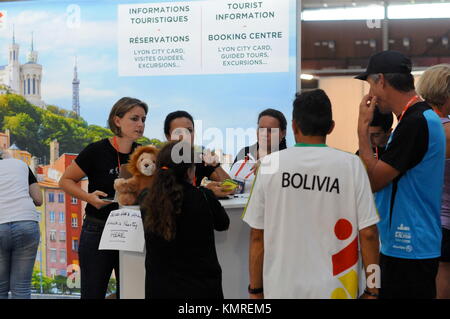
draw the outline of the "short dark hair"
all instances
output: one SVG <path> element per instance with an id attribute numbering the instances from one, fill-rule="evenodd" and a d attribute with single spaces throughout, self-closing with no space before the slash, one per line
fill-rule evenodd
<path id="1" fill-rule="evenodd" d="M 393 115 L 390 111 L 388 114 L 383 114 L 377 109 L 379 108 L 375 108 L 375 109 L 372 122 L 371 121 L 370 126 L 374 127 L 377 126 L 381 127 L 384 132 L 386 133 L 392 127 L 393 121 Z"/>
<path id="2" fill-rule="evenodd" d="M 383 74 L 385 79 L 387 83 L 395 89 L 402 92 L 409 92 L 413 90 L 415 90 L 414 80 L 414 76 L 412 74 L 396 73 L 386 73 L 384 74 Z M 377 74 L 373 74 L 372 76 L 375 82 L 378 82 L 379 78 L 378 78 Z"/>
<path id="3" fill-rule="evenodd" d="M 172 121 L 178 118 L 188 118 L 192 123 L 194 126 L 194 121 L 192 116 L 187 112 L 186 111 L 178 110 L 180 111 L 175 111 L 168 114 L 165 119 L 164 126 L 164 132 L 167 137 L 170 133 L 170 126 Z"/>
<path id="4" fill-rule="evenodd" d="M 301 93 L 302 94 L 297 93 L 293 105 L 293 119 L 298 128 L 300 129 L 303 135 L 310 136 L 326 136 L 328 133 L 332 125 L 332 114 L 331 103 L 328 97 L 324 91 L 320 89 L 313 90 Z"/>

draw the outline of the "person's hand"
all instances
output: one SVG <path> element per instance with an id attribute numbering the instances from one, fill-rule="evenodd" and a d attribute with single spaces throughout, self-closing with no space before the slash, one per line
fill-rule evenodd
<path id="1" fill-rule="evenodd" d="M 378 299 L 378 295 L 379 293 L 378 289 L 372 289 L 372 292 L 368 287 L 364 292 L 359 298 L 360 299 Z M 370 295 L 372 294 L 375 294 L 375 296 Z M 368 291 L 369 291 L 369 293 L 365 292 Z"/>
<path id="2" fill-rule="evenodd" d="M 219 164 L 219 160 L 218 156 L 210 152 L 212 151 L 208 150 L 205 150 L 202 155 L 202 159 L 205 163 L 206 166 L 216 166 Z"/>
<path id="3" fill-rule="evenodd" d="M 378 297 L 367 295 L 369 294 L 364 293 L 358 298 L 361 299 L 378 299 Z"/>
<path id="4" fill-rule="evenodd" d="M 367 131 L 369 126 L 373 119 L 374 112 L 377 102 L 377 97 L 368 94 L 363 97 L 359 107 L 358 130 L 359 133 Z"/>
<path id="5" fill-rule="evenodd" d="M 95 192 L 89 193 L 87 202 L 99 210 L 100 209 L 104 206 L 108 205 L 109 203 L 100 199 L 100 196 L 105 197 L 107 197 L 107 194 L 101 191 L 96 190 Z"/>
<path id="6" fill-rule="evenodd" d="M 206 185 L 206 188 L 210 189 L 215 195 L 217 197 L 225 197 L 229 195 L 231 195 L 235 193 L 235 189 L 231 190 L 229 190 L 229 188 L 225 186 L 221 186 L 221 184 L 220 182 L 212 181 Z"/>
<path id="7" fill-rule="evenodd" d="M 249 299 L 264 299 L 264 294 L 262 293 L 258 294 L 249 294 Z"/>

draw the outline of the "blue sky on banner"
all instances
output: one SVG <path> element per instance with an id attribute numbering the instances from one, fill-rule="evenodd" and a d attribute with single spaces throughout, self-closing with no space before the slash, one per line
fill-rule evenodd
<path id="1" fill-rule="evenodd" d="M 163 127 L 164 118 L 169 112 L 181 109 L 190 112 L 196 120 L 203 120 L 203 130 L 211 127 L 218 128 L 225 136 L 226 128 L 256 128 L 257 114 L 264 109 L 271 107 L 282 111 L 290 124 L 292 108 L 292 102 L 295 92 L 295 61 L 296 45 L 295 0 L 282 0 L 290 2 L 289 47 L 289 72 L 241 74 L 190 75 L 139 77 L 118 77 L 117 18 L 117 4 L 158 3 L 175 2 L 166 0 L 127 1 L 105 0 L 57 1 L 41 0 L 35 1 L 1 3 L 0 10 L 7 10 L 8 24 L 4 30 L 0 30 L 0 65 L 7 65 L 8 49 L 12 36 L 12 24 L 15 24 L 15 38 L 20 47 L 20 62 L 24 64 L 31 45 L 31 33 L 34 32 L 34 47 L 39 54 L 38 63 L 43 65 L 42 99 L 48 104 L 52 104 L 71 110 L 73 68 L 76 55 L 78 60 L 78 70 L 80 81 L 80 93 L 81 115 L 90 124 L 105 126 L 109 110 L 116 100 L 123 96 L 129 96 L 141 99 L 148 103 L 150 108 L 144 136 L 164 140 Z M 71 29 L 67 27 L 68 5 L 79 5 L 81 19 L 79 28 Z M 237 154 L 237 146 L 232 147 L 233 142 L 223 140 L 224 153 Z M 288 128 L 288 145 L 294 143 L 292 134 Z M 211 144 L 211 140 L 204 140 L 202 144 L 206 146 Z M 249 139 L 247 144 L 255 142 L 256 136 Z M 201 143 L 196 137 L 196 145 Z M 177 2 L 194 2 L 179 0 Z"/>

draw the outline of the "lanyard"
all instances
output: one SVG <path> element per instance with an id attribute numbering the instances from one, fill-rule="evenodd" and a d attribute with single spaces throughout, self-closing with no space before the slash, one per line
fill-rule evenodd
<path id="1" fill-rule="evenodd" d="M 117 155 L 118 163 L 118 167 L 120 173 L 120 162 L 119 151 L 119 147 L 118 145 L 116 136 L 114 136 L 113 139 L 113 145 L 116 151 Z"/>
<path id="2" fill-rule="evenodd" d="M 244 161 L 241 165 L 238 170 L 235 174 L 235 177 L 237 177 L 248 161 L 250 156 L 246 155 Z M 249 174 L 244 177 L 244 180 L 248 179 L 253 173 L 253 172 L 252 170 Z"/>
<path id="3" fill-rule="evenodd" d="M 408 102 L 404 108 L 399 118 L 398 117 L 398 121 L 399 123 L 402 119 L 406 111 L 413 105 L 418 101 L 421 100 L 420 96 L 416 95 L 408 101 Z"/>
<path id="4" fill-rule="evenodd" d="M 235 177 L 237 177 L 245 165 L 246 163 L 249 159 L 249 157 L 247 156 L 244 157 L 244 161 L 241 165 L 238 170 L 235 174 Z"/>
<path id="5" fill-rule="evenodd" d="M 252 174 L 254 174 L 253 170 L 252 172 L 251 170 L 250 173 L 244 177 L 245 180 L 249 178 Z"/>
<path id="6" fill-rule="evenodd" d="M 445 117 L 441 111 L 436 107 L 433 107 L 433 110 L 437 113 L 440 118 L 445 118 Z"/>

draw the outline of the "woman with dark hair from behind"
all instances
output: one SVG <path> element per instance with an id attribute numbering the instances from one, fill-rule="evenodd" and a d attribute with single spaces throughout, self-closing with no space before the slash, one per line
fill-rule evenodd
<path id="1" fill-rule="evenodd" d="M 141 194 L 140 208 L 144 224 L 146 247 L 146 259 L 145 263 L 146 271 L 146 298 L 204 298 L 223 299 L 222 284 L 222 273 L 216 253 L 214 234 L 214 230 L 221 231 L 227 230 L 229 225 L 229 219 L 224 209 L 211 191 L 202 187 L 197 188 L 192 183 L 195 175 L 194 152 L 192 144 L 183 140 L 166 144 L 160 151 L 156 161 L 156 171 L 152 184 L 149 189 Z"/>

